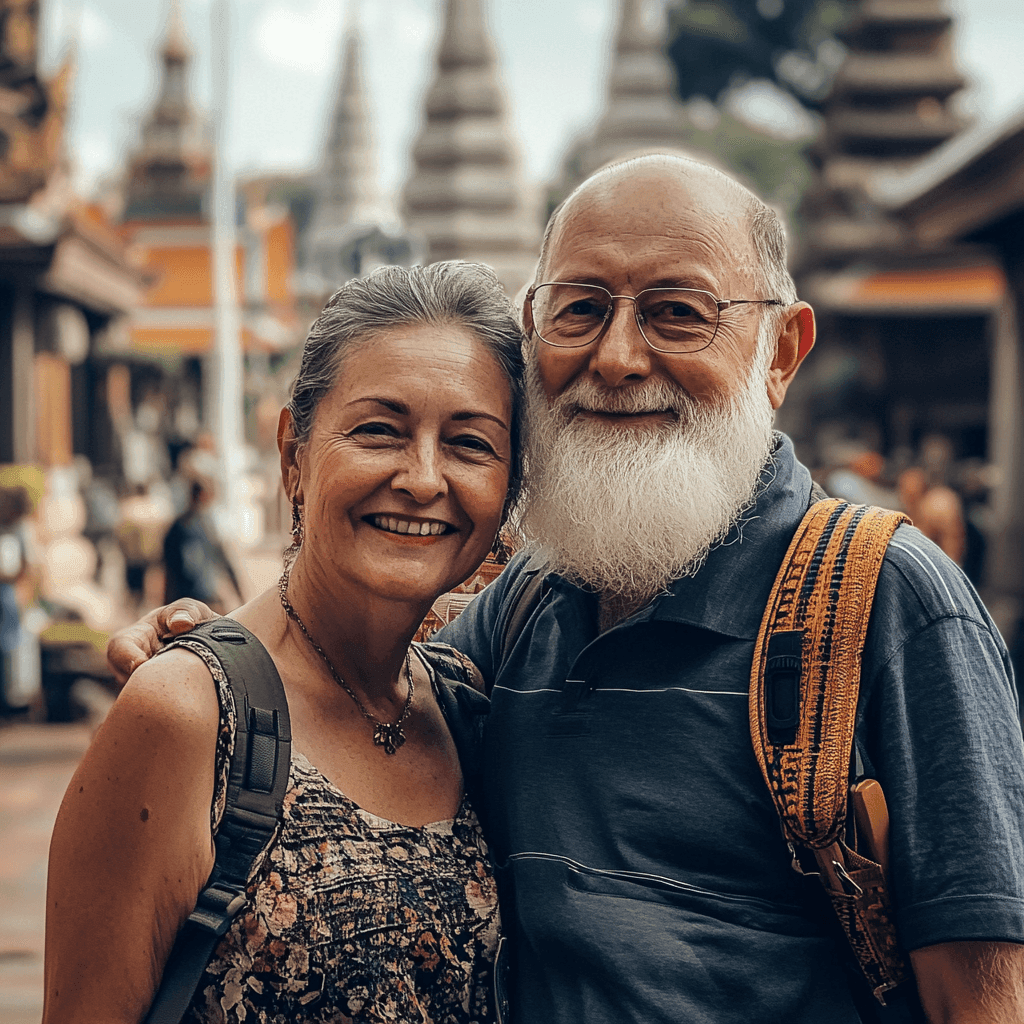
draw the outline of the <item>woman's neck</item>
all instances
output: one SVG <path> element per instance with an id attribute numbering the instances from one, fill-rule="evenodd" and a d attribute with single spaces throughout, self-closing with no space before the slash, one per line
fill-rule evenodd
<path id="1" fill-rule="evenodd" d="M 429 608 L 429 604 L 387 599 L 361 588 L 347 588 L 341 580 L 328 582 L 316 567 L 305 563 L 300 551 L 288 580 L 287 598 L 297 616 L 336 672 L 354 689 L 370 698 L 377 696 L 391 698 L 404 683 L 399 682 L 410 643 Z M 297 623 L 290 622 L 299 646 L 310 644 Z"/>

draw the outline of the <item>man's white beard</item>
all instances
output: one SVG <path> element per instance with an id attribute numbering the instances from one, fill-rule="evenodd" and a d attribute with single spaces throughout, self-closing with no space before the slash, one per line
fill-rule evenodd
<path id="1" fill-rule="evenodd" d="M 529 438 L 526 495 L 521 518 L 524 534 L 542 545 L 550 566 L 562 575 L 636 608 L 666 589 L 673 580 L 696 573 L 715 544 L 722 541 L 755 499 L 759 477 L 771 453 L 773 412 L 766 390 L 766 376 L 777 338 L 765 323 L 759 335 L 753 368 L 742 392 L 720 408 L 696 401 L 683 389 L 662 377 L 626 388 L 608 389 L 581 377 L 550 406 L 540 385 L 535 356 L 529 360 Z M 679 418 L 650 427 L 628 426 L 576 414 L 581 408 L 626 413 L 670 409 Z"/>

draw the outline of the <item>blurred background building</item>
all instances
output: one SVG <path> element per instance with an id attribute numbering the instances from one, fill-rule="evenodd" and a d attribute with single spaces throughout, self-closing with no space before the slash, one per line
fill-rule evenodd
<path id="1" fill-rule="evenodd" d="M 546 130 L 545 115 L 520 116 L 505 77 L 525 57 L 500 45 L 510 17 L 502 0 L 404 0 L 387 11 L 349 2 L 326 38 L 314 20 L 296 51 L 316 45 L 331 71 L 309 167 L 253 162 L 235 175 L 234 262 L 243 380 L 246 498 L 270 551 L 282 538 L 274 432 L 306 328 L 335 287 L 382 264 L 460 258 L 489 262 L 512 295 L 530 282 L 545 216 L 588 174 L 614 158 L 667 149 L 689 153 L 736 174 L 790 217 L 797 284 L 817 310 L 821 337 L 779 417 L 824 481 L 896 504 L 898 476 L 914 465 L 956 497 L 968 539 L 960 560 L 992 600 L 1008 639 L 1021 634 L 1024 547 L 1019 307 L 1024 280 L 1018 248 L 1024 132 L 1019 115 L 999 124 L 972 116 L 953 7 L 939 0 L 603 0 L 605 36 L 566 33 L 565 25 L 586 13 L 551 12 L 534 26 L 539 60 L 565 62 L 569 87 L 577 59 L 594 68 L 592 118 L 565 129 L 546 179 L 526 172 L 522 141 Z M 80 537 L 94 552 L 79 559 L 80 584 L 93 595 L 73 610 L 98 625 L 159 596 L 159 538 L 182 505 L 188 478 L 217 459 L 214 356 L 217 318 L 212 251 L 212 131 L 199 101 L 208 38 L 175 0 L 167 0 L 147 58 L 155 87 L 129 123 L 123 154 L 99 181 L 75 185 L 75 56 L 41 71 L 40 32 L 66 0 L 0 0 L 0 485 L 30 484 L 40 537 Z M 424 60 L 421 84 L 400 112 L 383 102 L 380 75 L 366 75 L 387 47 L 389 82 L 409 75 L 395 54 L 414 43 Z M 297 32 L 304 0 L 296 0 L 296 19 L 237 6 L 238 32 Z M 404 170 L 382 172 L 381 143 L 399 113 L 409 125 Z M 231 110 L 249 110 L 257 101 L 243 65 Z M 290 108 L 296 123 L 317 122 L 315 103 Z M 58 530 L 49 506 L 65 508 Z"/>

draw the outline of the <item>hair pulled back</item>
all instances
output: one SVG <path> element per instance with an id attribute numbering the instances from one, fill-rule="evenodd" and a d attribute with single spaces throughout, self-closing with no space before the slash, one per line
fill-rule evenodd
<path id="1" fill-rule="evenodd" d="M 511 456 L 508 493 L 502 522 L 518 500 L 523 474 L 522 435 L 524 393 L 523 338 L 519 316 L 492 270 L 484 265 L 460 261 L 444 261 L 420 267 L 384 266 L 361 278 L 348 281 L 333 294 L 309 330 L 288 408 L 291 414 L 294 436 L 300 444 L 308 440 L 319 405 L 344 372 L 344 360 L 361 345 L 394 328 L 407 325 L 456 326 L 470 330 L 497 361 L 511 392 L 512 417 L 510 425 Z M 430 351 L 423 351 L 424 360 L 429 359 Z"/>

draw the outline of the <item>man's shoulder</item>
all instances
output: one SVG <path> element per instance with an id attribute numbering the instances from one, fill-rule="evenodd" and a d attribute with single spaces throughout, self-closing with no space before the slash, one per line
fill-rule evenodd
<path id="1" fill-rule="evenodd" d="M 935 544 L 914 527 L 904 524 L 898 528 L 888 547 L 878 579 L 865 650 L 866 665 L 869 669 L 885 663 L 909 643 L 923 643 L 927 638 L 940 647 L 961 650 L 964 636 L 986 637 L 996 650 L 1002 651 L 1002 641 L 982 601 L 960 568 Z"/>
<path id="2" fill-rule="evenodd" d="M 905 614 L 921 616 L 923 625 L 944 617 L 971 618 L 987 625 L 988 615 L 977 593 L 960 568 L 943 551 L 916 528 L 904 523 L 897 530 L 888 547 L 879 578 L 878 589 L 881 596 L 897 599 L 904 605 Z"/>
<path id="3" fill-rule="evenodd" d="M 500 638 L 508 620 L 509 606 L 520 592 L 525 573 L 541 568 L 542 561 L 531 548 L 515 555 L 497 578 L 472 600 L 466 609 L 435 635 L 434 639 L 457 649 L 469 657 L 481 671 L 488 685 L 492 682 L 497 654 L 501 647 Z"/>

